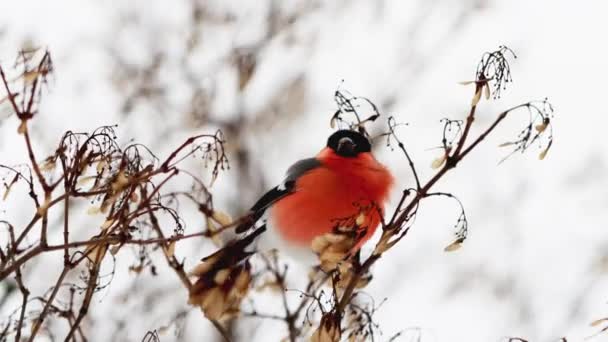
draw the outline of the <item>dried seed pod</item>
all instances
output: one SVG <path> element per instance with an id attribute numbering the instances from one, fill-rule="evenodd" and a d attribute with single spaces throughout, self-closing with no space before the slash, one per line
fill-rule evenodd
<path id="1" fill-rule="evenodd" d="M 191 276 L 197 276 L 199 277 L 210 271 L 215 264 L 219 259 L 219 254 L 216 253 L 209 256 L 203 259 L 203 262 L 199 263 L 196 267 L 189 272 L 190 277 Z"/>
<path id="2" fill-rule="evenodd" d="M 213 219 L 217 222 L 223 226 L 227 226 L 231 224 L 233 221 L 232 217 L 226 213 L 218 210 L 215 210 L 212 215 Z"/>
<path id="3" fill-rule="evenodd" d="M 446 252 L 450 252 L 458 250 L 461 247 L 464 240 L 461 238 L 459 238 L 444 248 L 445 253 Z"/>
<path id="4" fill-rule="evenodd" d="M 230 275 L 230 269 L 222 269 L 217 272 L 214 277 L 214 282 L 219 285 L 223 285 Z"/>
<path id="5" fill-rule="evenodd" d="M 226 294 L 218 287 L 214 287 L 205 292 L 200 301 L 200 306 L 204 313 L 206 317 L 210 319 L 217 320 L 221 319 L 226 307 Z"/>
<path id="6" fill-rule="evenodd" d="M 202 273 L 191 289 L 188 304 L 199 306 L 207 318 L 218 320 L 225 319 L 238 313 L 241 301 L 246 295 L 249 289 L 251 282 L 250 264 L 247 260 L 244 264 L 218 270 L 212 267 L 207 273 Z"/>
<path id="7" fill-rule="evenodd" d="M 535 128 L 538 133 L 541 133 L 545 131 L 548 125 L 549 124 L 543 123 L 536 125 Z"/>
<path id="8" fill-rule="evenodd" d="M 322 236 L 330 243 L 333 244 L 342 242 L 346 240 L 347 238 L 347 236 L 343 234 L 337 234 L 329 233 Z"/>
<path id="9" fill-rule="evenodd" d="M 105 230 L 112 226 L 112 225 L 115 221 L 114 219 L 108 218 L 107 220 L 103 222 L 100 228 L 101 230 Z"/>
<path id="10" fill-rule="evenodd" d="M 126 176 L 124 171 L 119 171 L 111 185 L 111 187 L 114 192 L 118 192 L 125 188 L 129 183 L 129 179 L 127 175 Z"/>
<path id="11" fill-rule="evenodd" d="M 322 318 L 319 326 L 315 332 L 311 335 L 310 342 L 339 342 L 341 337 L 340 323 L 340 319 L 338 315 L 331 313 L 326 313 Z"/>
<path id="12" fill-rule="evenodd" d="M 441 167 L 445 162 L 447 158 L 447 154 L 445 152 L 443 155 L 434 159 L 431 165 L 432 170 L 433 169 L 437 169 Z"/>
<path id="13" fill-rule="evenodd" d="M 472 107 L 476 106 L 479 102 L 481 98 L 482 92 L 482 87 L 481 87 L 478 85 L 477 89 L 473 98 L 471 104 Z"/>
<path id="14" fill-rule="evenodd" d="M 330 244 L 330 240 L 329 242 L 326 236 L 327 235 L 322 235 L 316 237 L 312 240 L 311 247 L 312 250 L 317 253 L 322 253 Z"/>

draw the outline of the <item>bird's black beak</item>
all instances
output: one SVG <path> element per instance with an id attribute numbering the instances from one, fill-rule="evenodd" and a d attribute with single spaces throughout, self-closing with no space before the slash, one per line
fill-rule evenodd
<path id="1" fill-rule="evenodd" d="M 347 137 L 343 137 L 345 138 L 341 138 L 338 142 L 338 145 L 336 150 L 337 154 L 344 156 L 348 156 L 351 157 L 356 155 L 356 145 L 353 141 L 353 140 Z"/>

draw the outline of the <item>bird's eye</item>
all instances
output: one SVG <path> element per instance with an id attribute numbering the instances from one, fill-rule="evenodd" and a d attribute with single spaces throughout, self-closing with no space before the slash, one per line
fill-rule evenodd
<path id="1" fill-rule="evenodd" d="M 338 142 L 338 145 L 336 151 L 339 155 L 346 156 L 355 156 L 356 154 L 356 145 L 353 141 L 353 140 L 347 137 L 343 137 L 345 138 L 341 138 Z"/>

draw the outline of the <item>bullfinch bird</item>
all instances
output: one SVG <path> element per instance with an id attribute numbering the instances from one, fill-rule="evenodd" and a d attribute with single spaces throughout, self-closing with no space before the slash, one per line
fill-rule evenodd
<path id="1" fill-rule="evenodd" d="M 316 261 L 311 250 L 311 243 L 316 237 L 333 232 L 342 225 L 356 225 L 361 233 L 352 252 L 358 251 L 362 244 L 371 237 L 381 221 L 384 205 L 393 182 L 393 177 L 386 167 L 379 163 L 371 153 L 371 143 L 363 134 L 352 130 L 339 130 L 329 137 L 326 146 L 315 157 L 301 160 L 292 165 L 287 171 L 284 181 L 264 194 L 250 209 L 250 220 L 238 226 L 235 232 L 240 233 L 250 228 L 257 220 L 263 222 L 268 227 L 257 245 L 259 249 L 277 249 L 297 259 L 305 259 L 304 264 Z"/>

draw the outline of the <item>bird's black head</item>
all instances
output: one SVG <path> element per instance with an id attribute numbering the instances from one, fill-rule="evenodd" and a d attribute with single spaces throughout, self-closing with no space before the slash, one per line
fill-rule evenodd
<path id="1" fill-rule="evenodd" d="M 359 153 L 370 152 L 371 150 L 371 145 L 369 140 L 363 135 L 355 131 L 349 130 L 339 130 L 331 135 L 328 139 L 327 146 L 333 150 L 337 154 L 343 157 L 356 157 Z"/>

